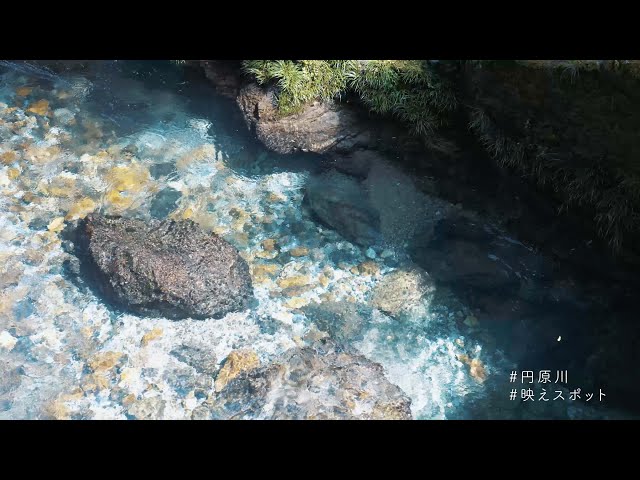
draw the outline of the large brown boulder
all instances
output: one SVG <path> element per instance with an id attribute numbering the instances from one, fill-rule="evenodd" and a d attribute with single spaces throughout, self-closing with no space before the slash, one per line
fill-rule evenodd
<path id="1" fill-rule="evenodd" d="M 110 300 L 120 306 L 143 315 L 159 315 L 171 318 L 200 318 L 221 317 L 228 313 L 244 309 L 252 295 L 252 285 L 248 267 L 235 248 L 217 235 L 205 232 L 192 221 L 153 220 L 147 223 L 138 220 L 90 215 L 79 224 L 76 241 L 80 255 L 85 264 L 84 272 L 92 275 L 98 289 Z"/>

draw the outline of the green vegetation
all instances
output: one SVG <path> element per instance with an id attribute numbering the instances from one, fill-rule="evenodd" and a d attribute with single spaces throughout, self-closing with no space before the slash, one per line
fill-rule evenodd
<path id="1" fill-rule="evenodd" d="M 637 63 L 621 61 L 522 61 L 510 66 L 488 67 L 489 80 L 478 75 L 474 78 L 477 86 L 469 113 L 469 126 L 496 161 L 502 166 L 515 169 L 535 179 L 540 185 L 552 188 L 560 201 L 560 209 L 565 211 L 575 207 L 585 207 L 593 213 L 593 220 L 600 236 L 608 241 L 613 251 L 620 251 L 625 243 L 633 248 L 629 241 L 640 233 L 640 139 L 640 101 Z M 497 102 L 496 91 L 503 92 Z"/>
<path id="2" fill-rule="evenodd" d="M 243 66 L 244 70 L 255 77 L 259 84 L 275 83 L 278 88 L 278 107 L 281 114 L 285 115 L 296 113 L 306 104 L 316 99 L 329 100 L 338 97 L 346 91 L 349 76 L 357 67 L 357 63 L 352 61 L 326 60 L 328 61 L 308 60 L 293 61 L 289 60 L 257 60 L 252 61 L 244 61 Z"/>
<path id="3" fill-rule="evenodd" d="M 600 235 L 608 241 L 613 250 L 621 250 L 624 241 L 640 237 L 640 139 L 640 62 L 624 60 L 489 60 L 434 62 L 418 60 L 244 60 L 243 69 L 261 84 L 275 86 L 280 115 L 296 114 L 310 101 L 356 99 L 373 113 L 397 118 L 430 146 L 445 138 L 439 135 L 438 128 L 451 123 L 456 111 L 468 119 L 470 129 L 499 164 L 531 177 L 541 185 L 554 190 L 561 209 L 580 207 L 593 212 L 593 221 Z"/>
<path id="4" fill-rule="evenodd" d="M 273 84 L 277 86 L 278 111 L 284 115 L 296 113 L 307 103 L 317 99 L 328 100 L 339 99 L 350 93 L 356 93 L 365 106 L 377 114 L 394 116 L 407 124 L 414 133 L 423 135 L 446 123 L 448 114 L 456 108 L 456 98 L 452 90 L 427 61 L 417 60 L 374 60 L 370 61 L 342 60 L 248 60 L 243 62 L 244 71 L 254 76 L 260 85 Z"/>

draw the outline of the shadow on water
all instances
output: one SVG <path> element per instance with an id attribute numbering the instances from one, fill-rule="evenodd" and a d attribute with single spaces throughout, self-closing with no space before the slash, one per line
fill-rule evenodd
<path id="1" fill-rule="evenodd" d="M 68 224 L 61 234 L 63 248 L 70 256 L 62 263 L 62 274 L 68 280 L 81 292 L 91 295 L 97 299 L 107 310 L 112 320 L 124 314 L 138 315 L 123 305 L 115 300 L 103 288 L 103 279 L 100 278 L 98 270 L 91 258 L 86 245 L 80 232 L 82 221 L 76 221 Z"/>

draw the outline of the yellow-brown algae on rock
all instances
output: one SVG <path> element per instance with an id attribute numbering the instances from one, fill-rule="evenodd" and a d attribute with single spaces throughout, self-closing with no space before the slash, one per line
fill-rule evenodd
<path id="1" fill-rule="evenodd" d="M 65 175 L 59 175 L 50 181 L 48 185 L 44 185 L 40 188 L 45 194 L 60 198 L 67 198 L 75 196 L 76 182 L 76 177 Z"/>
<path id="2" fill-rule="evenodd" d="M 230 381 L 242 373 L 242 372 L 254 369 L 260 366 L 260 361 L 256 352 L 250 349 L 244 349 L 240 350 L 236 350 L 231 352 L 226 359 L 223 366 L 220 370 L 215 381 L 214 387 L 216 392 L 220 392 Z"/>
<path id="3" fill-rule="evenodd" d="M 407 415 L 406 408 L 401 402 L 376 402 L 372 410 L 371 419 L 376 420 L 407 420 Z"/>
<path id="4" fill-rule="evenodd" d="M 271 203 L 278 203 L 285 202 L 287 198 L 279 194 L 271 192 L 267 197 L 267 201 Z"/>
<path id="5" fill-rule="evenodd" d="M 78 387 L 76 387 L 69 393 L 63 394 L 59 397 L 61 401 L 66 402 L 72 401 L 76 401 L 81 399 L 84 397 L 84 393 L 82 389 Z"/>
<path id="6" fill-rule="evenodd" d="M 467 354 L 461 354 L 457 356 L 458 360 L 470 367 L 470 373 L 473 378 L 480 383 L 483 383 L 486 379 L 488 375 L 484 366 L 479 359 L 471 359 Z"/>
<path id="7" fill-rule="evenodd" d="M 307 285 L 312 282 L 310 276 L 306 275 L 296 275 L 292 276 L 278 279 L 277 283 L 280 287 L 284 289 L 292 287 L 298 287 Z"/>
<path id="8" fill-rule="evenodd" d="M 292 297 L 296 297 L 300 296 L 309 291 L 314 289 L 316 287 L 310 283 L 309 285 L 295 286 L 282 289 L 281 292 L 283 296 Z"/>
<path id="9" fill-rule="evenodd" d="M 272 251 L 259 251 L 255 253 L 255 257 L 265 259 L 273 259 L 278 256 L 278 251 L 274 250 Z"/>
<path id="10" fill-rule="evenodd" d="M 81 219 L 96 209 L 96 203 L 92 199 L 88 198 L 83 198 L 76 202 L 70 209 L 65 217 L 66 221 L 72 220 Z"/>
<path id="11" fill-rule="evenodd" d="M 247 233 L 243 232 L 235 232 L 230 238 L 232 242 L 233 243 L 237 246 L 243 248 L 244 248 L 248 247 L 249 243 L 249 236 Z"/>
<path id="12" fill-rule="evenodd" d="M 11 164 L 18 159 L 18 156 L 16 152 L 12 150 L 1 153 L 0 154 L 0 162 L 4 165 L 9 165 Z"/>
<path id="13" fill-rule="evenodd" d="M 22 87 L 18 87 L 15 91 L 17 96 L 25 97 L 29 95 L 33 90 L 33 87 L 25 86 L 20 86 Z"/>
<path id="14" fill-rule="evenodd" d="M 110 387 L 110 380 L 106 373 L 94 373 L 89 376 L 90 382 L 95 386 L 97 390 L 104 390 Z"/>
<path id="15" fill-rule="evenodd" d="M 109 190 L 105 196 L 104 199 L 113 206 L 119 209 L 126 209 L 133 205 L 134 198 L 130 196 L 125 192 L 120 192 L 116 190 Z"/>
<path id="16" fill-rule="evenodd" d="M 296 247 L 290 250 L 289 251 L 290 255 L 294 257 L 298 257 L 307 256 L 309 252 L 308 248 L 304 247 Z"/>
<path id="17" fill-rule="evenodd" d="M 273 251 L 276 247 L 276 240 L 272 238 L 268 239 L 266 239 L 262 241 L 262 246 L 265 251 Z"/>
<path id="18" fill-rule="evenodd" d="M 152 182 L 150 174 L 147 168 L 140 164 L 135 163 L 129 166 L 118 166 L 114 167 L 107 173 L 106 177 L 110 190 L 107 191 L 104 198 L 106 202 L 118 211 L 126 210 L 132 206 L 134 202 L 144 196 L 149 189 Z"/>
<path id="19" fill-rule="evenodd" d="M 194 211 L 192 207 L 187 207 L 182 213 L 181 215 L 182 219 L 189 219 L 193 217 Z"/>
<path id="20" fill-rule="evenodd" d="M 473 359 L 470 364 L 470 372 L 472 377 L 481 383 L 485 381 L 487 377 L 487 373 L 485 367 L 479 359 Z"/>
<path id="21" fill-rule="evenodd" d="M 191 218 L 194 222 L 198 224 L 203 230 L 208 231 L 214 231 L 217 226 L 218 222 L 217 218 L 214 214 L 206 212 L 199 210 L 195 210 Z M 242 232 L 235 232 L 236 235 L 242 235 Z"/>
<path id="22" fill-rule="evenodd" d="M 374 307 L 394 317 L 406 312 L 419 305 L 423 297 L 428 293 L 432 293 L 435 289 L 431 280 L 427 273 L 421 270 L 412 268 L 405 270 L 397 270 L 385 275 L 382 279 L 373 289 L 372 304 Z"/>
<path id="23" fill-rule="evenodd" d="M 152 341 L 162 337 L 163 333 L 162 329 L 158 327 L 157 327 L 143 335 L 143 336 L 141 340 L 141 346 L 146 346 Z"/>
<path id="24" fill-rule="evenodd" d="M 56 145 L 50 146 L 40 147 L 33 145 L 29 145 L 24 152 L 24 155 L 27 160 L 36 164 L 46 164 L 58 159 L 61 155 L 62 151 L 60 147 Z"/>
<path id="25" fill-rule="evenodd" d="M 50 222 L 47 227 L 50 232 L 56 232 L 61 231 L 64 227 L 64 217 L 57 217 Z"/>
<path id="26" fill-rule="evenodd" d="M 118 364 L 124 355 L 122 352 L 107 351 L 105 352 L 101 352 L 94 356 L 88 363 L 90 368 L 95 372 L 99 372 L 106 371 L 110 370 Z"/>
<path id="27" fill-rule="evenodd" d="M 298 309 L 307 305 L 310 303 L 309 300 L 301 297 L 295 297 L 290 299 L 285 302 L 285 306 L 292 309 Z"/>
<path id="28" fill-rule="evenodd" d="M 330 279 L 324 274 L 320 274 L 318 277 L 318 280 L 321 285 L 321 286 L 326 288 L 329 284 L 330 283 Z"/>
<path id="29" fill-rule="evenodd" d="M 134 163 L 128 166 L 117 166 L 110 169 L 106 176 L 106 178 L 112 189 L 120 192 L 127 191 L 138 192 L 144 189 L 151 180 L 151 176 L 149 171 L 143 164 Z"/>
<path id="30" fill-rule="evenodd" d="M 71 413 L 69 409 L 63 401 L 56 399 L 44 407 L 45 418 L 49 417 L 47 418 L 58 420 L 71 420 Z"/>
<path id="31" fill-rule="evenodd" d="M 209 144 L 205 144 L 190 151 L 180 157 L 176 162 L 176 168 L 179 170 L 184 170 L 194 163 L 199 162 L 210 160 L 214 160 L 216 155 L 215 145 Z"/>
<path id="32" fill-rule="evenodd" d="M 280 271 L 281 267 L 276 264 L 255 264 L 251 266 L 251 272 L 253 281 L 257 283 L 264 283 L 268 281 Z"/>
<path id="33" fill-rule="evenodd" d="M 19 177 L 21 172 L 20 169 L 16 168 L 9 168 L 7 172 L 7 176 L 10 180 L 14 180 Z"/>
<path id="34" fill-rule="evenodd" d="M 133 404 L 136 400 L 136 395 L 134 394 L 128 394 L 127 397 L 126 395 L 122 401 L 122 405 L 125 407 L 128 407 Z"/>
<path id="35" fill-rule="evenodd" d="M 359 274 L 363 275 L 374 276 L 380 272 L 380 268 L 378 264 L 372 260 L 368 260 L 358 265 L 358 270 Z"/>

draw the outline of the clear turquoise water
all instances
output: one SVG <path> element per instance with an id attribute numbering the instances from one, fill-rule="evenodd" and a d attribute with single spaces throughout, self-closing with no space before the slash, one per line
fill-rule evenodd
<path id="1" fill-rule="evenodd" d="M 231 351 L 251 347 L 263 363 L 303 341 L 317 319 L 303 308 L 329 301 L 349 301 L 362 311 L 363 327 L 344 340 L 369 358 L 383 365 L 387 378 L 410 396 L 415 419 L 584 417 L 607 415 L 599 410 L 569 403 L 532 407 L 509 401 L 508 373 L 519 366 L 505 355 L 503 345 L 480 325 L 463 323 L 473 312 L 445 288 L 423 299 L 400 321 L 371 307 L 372 290 L 387 274 L 410 265 L 403 243 L 413 230 L 435 221 L 451 205 L 421 196 L 408 177 L 389 165 L 379 165 L 368 186 L 381 211 L 386 234 L 380 245 L 356 246 L 312 219 L 302 204 L 305 182 L 323 166 L 323 159 L 313 155 L 279 156 L 265 150 L 251 138 L 232 102 L 217 96 L 203 79 L 163 62 L 99 62 L 87 73 L 58 75 L 43 69 L 15 64 L 0 64 L 0 411 L 1 419 L 33 418 L 130 419 L 130 402 L 159 397 L 164 407 L 151 418 L 184 419 L 213 392 L 213 384 L 170 353 L 181 344 L 209 350 L 219 366 Z M 62 268 L 68 255 L 62 247 L 59 230 L 68 222 L 93 210 L 142 218 L 190 218 L 235 245 L 252 267 L 256 304 L 251 309 L 209 321 L 143 318 L 114 311 L 94 294 L 75 285 Z M 309 277 L 309 283 L 294 293 L 284 292 L 278 281 L 297 276 Z M 353 268 L 367 261 L 375 262 L 376 275 L 366 275 Z M 264 240 L 275 239 L 278 250 L 264 249 Z M 291 256 L 291 249 L 308 248 L 307 255 Z"/>

